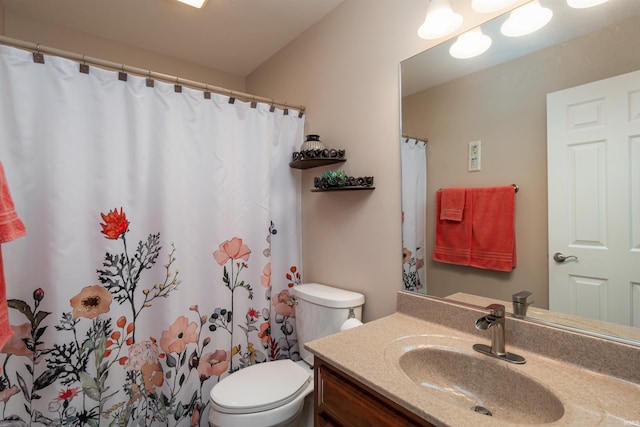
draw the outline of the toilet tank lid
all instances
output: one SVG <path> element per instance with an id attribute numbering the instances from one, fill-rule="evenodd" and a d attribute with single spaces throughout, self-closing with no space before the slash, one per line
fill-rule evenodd
<path id="1" fill-rule="evenodd" d="M 359 293 L 333 287 L 326 285 L 315 283 L 308 283 L 296 286 L 292 288 L 294 297 L 301 299 L 305 301 L 332 308 L 345 308 L 358 307 L 363 305 L 365 300 L 364 295 Z"/>

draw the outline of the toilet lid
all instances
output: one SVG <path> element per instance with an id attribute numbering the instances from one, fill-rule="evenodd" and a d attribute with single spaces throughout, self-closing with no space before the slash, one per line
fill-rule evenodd
<path id="1" fill-rule="evenodd" d="M 240 413 L 257 412 L 272 409 L 283 405 L 293 400 L 306 389 L 312 379 L 310 373 L 289 359 L 285 359 L 254 365 L 240 370 L 223 379 L 212 388 L 210 395 L 212 404 L 221 412 L 232 413 Z"/>

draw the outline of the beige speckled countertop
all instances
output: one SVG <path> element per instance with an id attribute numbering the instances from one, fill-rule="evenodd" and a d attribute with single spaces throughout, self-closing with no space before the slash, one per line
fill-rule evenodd
<path id="1" fill-rule="evenodd" d="M 437 426 L 467 426 L 482 425 L 503 426 L 532 425 L 531 421 L 520 422 L 517 413 L 504 408 L 489 408 L 495 415 L 490 418 L 459 405 L 453 404 L 446 393 L 422 386 L 408 377 L 399 367 L 397 361 L 404 352 L 425 344 L 453 348 L 474 358 L 486 358 L 504 366 L 502 372 L 506 376 L 513 372 L 533 380 L 551 392 L 562 404 L 563 410 L 544 425 L 551 426 L 629 426 L 640 425 L 640 386 L 636 378 L 640 375 L 640 348 L 605 342 L 585 343 L 583 337 L 570 333 L 558 340 L 558 332 L 536 326 L 525 333 L 551 333 L 547 346 L 553 349 L 560 340 L 574 346 L 573 351 L 579 354 L 593 347 L 608 354 L 595 356 L 596 362 L 610 360 L 607 369 L 586 369 L 581 360 L 590 360 L 582 354 L 576 358 L 576 364 L 547 355 L 544 348 L 534 351 L 526 348 L 511 346 L 507 334 L 507 351 L 523 355 L 528 361 L 523 365 L 515 365 L 483 355 L 472 350 L 472 343 L 490 344 L 490 334 L 476 330 L 468 319 L 483 313 L 443 302 L 416 299 L 401 292 L 398 301 L 398 311 L 391 315 L 355 328 L 307 343 L 308 349 L 359 381 Z M 423 309 L 438 315 L 448 326 L 444 314 L 455 320 L 464 319 L 459 327 L 445 327 L 441 323 L 429 320 Z M 515 385 L 513 394 L 523 394 L 514 398 L 526 402 L 528 390 Z M 522 329 L 529 326 L 513 323 L 522 321 L 507 319 L 507 332 L 511 326 L 523 334 Z M 507 385 L 510 378 L 495 378 L 495 386 Z M 568 351 L 563 350 L 564 358 L 574 361 Z M 541 342 L 538 336 L 533 342 Z"/>

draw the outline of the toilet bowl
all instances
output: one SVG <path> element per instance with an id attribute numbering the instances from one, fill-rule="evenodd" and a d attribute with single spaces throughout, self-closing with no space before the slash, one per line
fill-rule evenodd
<path id="1" fill-rule="evenodd" d="M 313 355 L 303 348 L 305 342 L 340 331 L 343 326 L 352 327 L 360 324 L 361 308 L 364 303 L 364 296 L 358 293 L 343 290 L 320 284 L 303 284 L 292 289 L 296 304 L 296 326 L 300 351 L 303 360 L 295 362 L 288 359 L 271 361 L 246 367 L 224 378 L 212 388 L 210 396 L 209 424 L 214 427 L 313 427 Z"/>
<path id="2" fill-rule="evenodd" d="M 209 422 L 212 427 L 222 427 L 293 426 L 303 410 L 306 397 L 313 392 L 313 370 L 303 362 L 295 362 L 285 359 L 249 366 L 220 381 L 212 390 L 210 396 L 211 407 L 209 414 Z"/>

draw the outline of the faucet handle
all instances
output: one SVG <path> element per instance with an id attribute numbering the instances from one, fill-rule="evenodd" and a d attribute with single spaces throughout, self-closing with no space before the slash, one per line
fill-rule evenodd
<path id="1" fill-rule="evenodd" d="M 500 318 L 505 316 L 505 306 L 501 304 L 492 304 L 486 307 L 486 308 L 490 310 L 490 315 L 491 315 L 495 317 Z"/>
<path id="2" fill-rule="evenodd" d="M 532 295 L 532 292 L 525 290 L 519 292 L 512 295 L 512 302 L 518 303 L 522 303 L 527 304 L 527 298 Z"/>
<path id="3" fill-rule="evenodd" d="M 526 316 L 527 310 L 529 305 L 533 304 L 533 302 L 526 299 L 533 294 L 532 292 L 524 290 L 519 292 L 512 295 L 512 299 L 513 311 L 514 316 L 518 318 L 522 318 Z"/>

